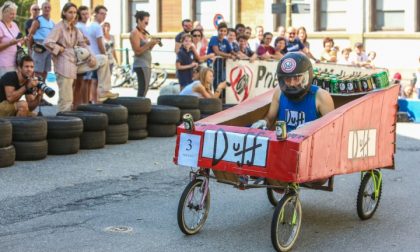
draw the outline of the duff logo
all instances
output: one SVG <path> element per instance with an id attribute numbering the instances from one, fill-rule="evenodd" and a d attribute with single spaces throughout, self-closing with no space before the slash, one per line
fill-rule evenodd
<path id="1" fill-rule="evenodd" d="M 236 100 L 240 102 L 246 100 L 248 97 L 252 88 L 253 72 L 251 68 L 247 66 L 236 66 L 230 71 L 229 78 L 231 84 L 231 88 L 235 96 Z"/>
<path id="2" fill-rule="evenodd" d="M 294 71 L 296 67 L 297 63 L 296 62 L 293 58 L 290 58 L 286 59 L 282 62 L 281 67 L 282 71 L 285 73 L 290 73 Z"/>

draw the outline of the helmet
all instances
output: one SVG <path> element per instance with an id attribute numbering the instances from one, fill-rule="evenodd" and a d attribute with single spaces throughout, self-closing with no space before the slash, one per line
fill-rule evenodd
<path id="1" fill-rule="evenodd" d="M 288 52 L 279 62 L 277 68 L 277 76 L 279 83 L 280 88 L 283 93 L 290 99 L 299 100 L 303 98 L 309 90 L 312 82 L 313 76 L 313 68 L 311 63 L 309 59 L 303 53 L 297 52 Z M 300 85 L 295 86 L 291 86 L 287 85 L 286 80 L 292 78 L 292 77 L 299 78 Z"/>

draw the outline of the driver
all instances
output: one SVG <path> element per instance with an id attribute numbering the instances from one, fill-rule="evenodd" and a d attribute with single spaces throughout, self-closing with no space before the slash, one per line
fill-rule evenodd
<path id="1" fill-rule="evenodd" d="M 331 96 L 326 90 L 322 89 L 315 85 L 311 85 L 313 77 L 313 70 L 311 62 L 304 54 L 297 52 L 290 52 L 283 57 L 278 64 L 277 69 L 277 75 L 280 88 L 276 90 L 273 96 L 271 104 L 268 112 L 263 119 L 256 122 L 250 127 L 255 128 L 270 128 L 276 120 L 286 121 L 287 132 L 294 130 L 299 126 L 314 120 L 326 114 L 334 109 L 334 104 Z"/>

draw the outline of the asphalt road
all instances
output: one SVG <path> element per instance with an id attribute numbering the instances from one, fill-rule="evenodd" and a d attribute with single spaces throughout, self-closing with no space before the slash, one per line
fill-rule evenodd
<path id="1" fill-rule="evenodd" d="M 45 160 L 33 162 L 17 162 L 13 167 L 0 169 L 0 251 L 43 251 L 264 251 L 273 251 L 270 238 L 270 226 L 274 208 L 270 204 L 263 189 L 240 191 L 230 186 L 214 182 L 210 183 L 211 197 L 211 207 L 208 219 L 202 231 L 194 236 L 183 236 L 177 225 L 176 214 L 179 198 L 188 180 L 189 169 L 175 166 L 172 162 L 175 138 L 148 138 L 141 141 L 131 141 L 127 144 L 110 146 L 100 150 L 82 150 L 77 155 L 61 156 L 48 156 Z M 420 246 L 420 220 L 418 216 L 420 188 L 420 124 L 398 124 L 396 171 L 384 170 L 382 198 L 378 210 L 372 219 L 363 222 L 358 219 L 356 211 L 356 197 L 361 174 L 336 176 L 334 193 L 302 189 L 301 196 L 303 211 L 302 229 L 294 251 L 417 251 Z"/>

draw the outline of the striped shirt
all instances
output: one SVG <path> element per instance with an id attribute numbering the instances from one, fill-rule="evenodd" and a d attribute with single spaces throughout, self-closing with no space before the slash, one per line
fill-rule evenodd
<path id="1" fill-rule="evenodd" d="M 83 36 L 79 29 L 73 26 L 70 26 L 67 21 L 62 20 L 57 24 L 49 34 L 45 40 L 45 44 L 48 50 L 52 53 L 53 57 L 54 66 L 55 72 L 67 78 L 76 79 L 77 77 L 77 72 L 76 57 L 74 51 L 74 46 L 80 46 L 90 50 L 83 38 Z M 65 48 L 63 53 L 60 53 L 60 49 L 63 47 Z"/>

